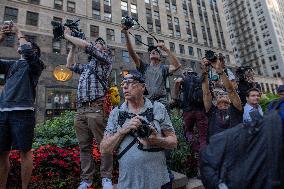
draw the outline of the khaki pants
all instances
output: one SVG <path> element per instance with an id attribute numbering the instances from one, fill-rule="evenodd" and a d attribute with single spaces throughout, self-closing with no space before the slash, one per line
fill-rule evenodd
<path id="1" fill-rule="evenodd" d="M 98 101 L 97 103 L 93 103 L 91 107 L 82 107 L 78 109 L 75 119 L 75 126 L 76 134 L 79 144 L 80 150 L 80 154 L 81 168 L 82 172 L 81 175 L 82 179 L 93 180 L 93 177 L 95 169 L 94 161 L 93 156 L 93 140 L 94 138 L 99 146 L 104 134 L 104 130 L 107 124 L 107 118 L 103 112 L 103 101 Z M 113 158 L 112 154 L 101 154 L 101 165 L 100 170 L 102 178 L 110 178 L 110 180 L 112 176 L 113 162 Z"/>

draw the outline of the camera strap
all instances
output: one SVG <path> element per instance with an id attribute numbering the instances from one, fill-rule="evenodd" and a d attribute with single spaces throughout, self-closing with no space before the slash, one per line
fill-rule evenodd
<path id="1" fill-rule="evenodd" d="M 118 160 L 132 147 L 137 141 L 137 137 L 135 137 L 122 151 L 122 152 L 118 154 L 117 158 Z"/>

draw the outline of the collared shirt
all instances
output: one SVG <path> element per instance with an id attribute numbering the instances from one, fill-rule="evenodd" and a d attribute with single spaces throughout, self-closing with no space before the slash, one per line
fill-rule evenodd
<path id="1" fill-rule="evenodd" d="M 117 189 L 124 189 L 129 188 L 134 189 L 146 189 L 144 188 L 156 189 L 161 188 L 161 186 L 169 182 L 169 175 L 167 169 L 165 156 L 164 151 L 155 152 L 151 152 L 143 151 L 138 149 L 138 145 L 136 142 L 119 160 L 119 175 Z M 171 122 L 170 118 L 164 105 L 158 102 L 154 102 L 154 105 L 149 99 L 145 98 L 144 106 L 138 114 L 141 114 L 146 112 L 148 108 L 153 108 L 153 112 L 154 116 L 153 125 L 158 133 L 159 136 L 161 136 L 163 130 L 175 132 Z M 134 113 L 129 110 L 127 103 L 125 101 L 119 108 L 117 107 L 111 112 L 109 117 L 107 126 L 105 130 L 105 135 L 111 135 L 115 133 L 120 129 L 125 126 L 131 120 L 127 118 L 123 126 L 118 124 L 119 111 Z M 121 142 L 119 146 L 119 153 L 126 148 L 131 141 L 133 141 L 133 136 L 129 135 L 126 135 Z M 144 119 L 148 121 L 146 116 L 143 116 Z"/>
<path id="2" fill-rule="evenodd" d="M 252 119 L 249 113 L 253 111 L 253 110 L 257 110 L 260 114 L 262 116 L 263 116 L 263 112 L 261 107 L 259 104 L 257 108 L 255 108 L 249 104 L 247 102 L 245 106 L 244 106 L 243 121 L 243 122 L 247 122 L 252 121 Z"/>
<path id="3" fill-rule="evenodd" d="M 80 74 L 79 85 L 78 83 L 77 99 L 78 107 L 81 107 L 83 102 L 88 102 L 93 101 L 104 96 L 105 95 L 105 91 L 104 86 L 107 87 L 108 85 L 108 79 L 110 75 L 112 68 L 112 60 L 111 58 L 108 54 L 97 49 L 94 44 L 91 43 L 86 49 L 86 53 L 92 56 L 92 57 L 91 61 L 87 64 L 80 64 L 76 63 L 71 70 L 75 72 L 76 73 Z M 99 81 L 98 77 L 99 77 L 101 81 L 102 82 Z M 103 86 L 102 83 L 103 81 Z"/>

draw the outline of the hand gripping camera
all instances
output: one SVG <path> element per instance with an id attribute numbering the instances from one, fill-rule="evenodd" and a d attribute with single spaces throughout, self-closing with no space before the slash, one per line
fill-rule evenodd
<path id="1" fill-rule="evenodd" d="M 82 39 L 86 39 L 85 35 L 79 27 L 79 23 L 80 19 L 76 19 L 78 20 L 67 20 L 65 24 L 62 25 L 60 22 L 52 21 L 51 22 L 51 23 L 53 27 L 53 32 L 54 38 L 59 40 L 64 38 L 64 27 L 69 27 L 72 32 L 71 31 L 71 36 L 76 37 Z"/>
<path id="2" fill-rule="evenodd" d="M 142 138 L 146 138 L 150 136 L 152 134 L 152 130 L 149 123 L 144 120 L 141 119 L 140 122 L 141 120 L 142 125 L 139 126 L 137 130 L 133 131 L 132 130 L 132 134 L 136 137 Z"/>
<path id="3" fill-rule="evenodd" d="M 209 66 L 211 62 L 216 62 L 218 58 L 220 58 L 218 59 L 222 62 L 224 61 L 224 57 L 221 53 L 217 54 L 217 53 L 211 50 L 209 50 L 205 52 L 205 57 L 209 62 Z"/>
<path id="4" fill-rule="evenodd" d="M 123 25 L 128 29 L 129 29 L 135 26 L 139 27 L 139 26 L 138 22 L 134 19 L 128 16 L 124 17 L 123 17 L 121 21 L 122 26 Z"/>

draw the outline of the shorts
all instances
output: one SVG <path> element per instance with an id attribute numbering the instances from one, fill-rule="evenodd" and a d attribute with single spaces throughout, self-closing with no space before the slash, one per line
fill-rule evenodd
<path id="1" fill-rule="evenodd" d="M 0 152 L 10 151 L 13 145 L 13 149 L 19 150 L 23 152 L 25 152 L 29 151 L 32 147 L 33 140 L 34 136 L 35 118 L 35 112 L 31 110 L 17 110 L 13 111 L 10 111 L 0 112 Z"/>

